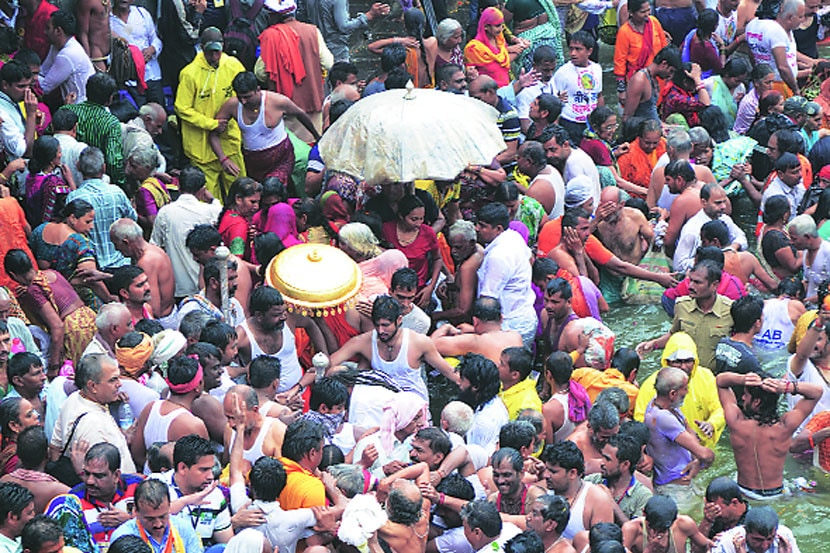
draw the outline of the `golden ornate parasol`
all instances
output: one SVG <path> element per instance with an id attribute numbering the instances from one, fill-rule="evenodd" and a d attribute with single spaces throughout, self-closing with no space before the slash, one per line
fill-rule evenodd
<path id="1" fill-rule="evenodd" d="M 317 244 L 299 244 L 286 249 L 269 262 L 265 276 L 266 283 L 281 292 L 290 311 L 295 311 L 308 316 L 324 317 L 336 312 L 341 313 L 354 305 L 362 283 L 362 273 L 358 265 L 346 254 L 333 246 Z"/>

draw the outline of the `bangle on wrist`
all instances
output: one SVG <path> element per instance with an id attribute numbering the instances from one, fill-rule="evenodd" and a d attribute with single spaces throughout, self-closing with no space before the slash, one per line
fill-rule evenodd
<path id="1" fill-rule="evenodd" d="M 441 492 L 439 495 L 438 505 L 443 505 L 445 501 L 445 493 Z M 812 437 L 811 440 L 812 442 Z"/>
<path id="2" fill-rule="evenodd" d="M 794 381 L 793 384 L 793 394 L 798 394 L 797 381 Z"/>
<path id="3" fill-rule="evenodd" d="M 222 165 L 227 161 L 229 160 L 229 157 L 227 156 L 223 156 L 225 157 L 220 158 L 220 165 Z"/>

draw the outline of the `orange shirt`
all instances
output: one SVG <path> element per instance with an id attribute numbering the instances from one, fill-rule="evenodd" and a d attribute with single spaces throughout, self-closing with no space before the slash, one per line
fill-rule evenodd
<path id="1" fill-rule="evenodd" d="M 561 221 L 563 217 L 558 217 L 545 224 L 539 234 L 537 242 L 537 248 L 540 256 L 547 256 L 548 252 L 559 245 L 561 239 L 562 231 Z M 603 245 L 596 236 L 590 235 L 586 241 L 585 246 L 585 251 L 591 260 L 601 265 L 605 265 L 613 258 L 614 254 Z"/>
<path id="2" fill-rule="evenodd" d="M 636 66 L 643 44 L 643 35 L 634 30 L 630 22 L 626 22 L 617 32 L 614 54 L 614 76 L 629 79 L 634 72 L 647 66 L 652 62 L 655 55 L 668 44 L 664 30 L 656 17 L 650 16 L 654 38 L 652 52 L 643 66 Z"/>
<path id="3" fill-rule="evenodd" d="M 658 159 L 666 150 L 666 141 L 662 137 L 658 146 L 651 154 L 647 154 L 642 150 L 639 138 L 630 143 L 629 151 L 618 158 L 618 166 L 621 177 L 635 184 L 648 188 L 651 179 L 651 175 Z"/>
<path id="4" fill-rule="evenodd" d="M 287 475 L 286 484 L 278 499 L 281 507 L 286 510 L 326 505 L 325 488 L 322 481 L 307 470 L 294 461 L 281 456 L 280 460 L 283 464 Z"/>
<path id="5" fill-rule="evenodd" d="M 621 372 L 613 368 L 609 368 L 603 371 L 591 368 L 580 368 L 574 370 L 572 374 L 571 379 L 584 387 L 590 398 L 593 404 L 597 397 L 602 390 L 612 387 L 617 387 L 625 391 L 629 398 L 632 413 L 639 392 L 639 388 L 626 380 Z"/>

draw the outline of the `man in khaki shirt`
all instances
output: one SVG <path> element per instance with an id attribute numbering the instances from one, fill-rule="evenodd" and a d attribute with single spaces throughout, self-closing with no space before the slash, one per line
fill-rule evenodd
<path id="1" fill-rule="evenodd" d="M 732 300 L 716 293 L 722 274 L 722 267 L 709 259 L 697 263 L 689 274 L 689 296 L 677 299 L 672 327 L 669 332 L 658 338 L 641 343 L 636 347 L 639 354 L 663 348 L 671 335 L 681 330 L 692 337 L 697 346 L 699 362 L 703 367 L 713 367 L 716 347 L 721 338 L 729 336 L 733 322 L 730 312 Z"/>

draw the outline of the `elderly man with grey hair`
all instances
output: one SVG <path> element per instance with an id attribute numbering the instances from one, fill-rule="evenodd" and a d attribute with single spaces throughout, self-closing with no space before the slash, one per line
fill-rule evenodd
<path id="1" fill-rule="evenodd" d="M 79 442 L 83 440 L 92 445 L 104 442 L 110 443 L 117 447 L 121 456 L 121 473 L 135 473 L 136 469 L 125 437 L 115 420 L 109 412 L 108 405 L 116 401 L 121 387 L 120 373 L 117 362 L 105 354 L 96 353 L 83 356 L 75 370 L 75 384 L 79 389 L 71 394 L 62 405 L 50 442 L 50 458 L 55 461 L 65 452 L 69 451 Z"/>
<path id="2" fill-rule="evenodd" d="M 746 27 L 746 41 L 752 53 L 754 64 L 767 63 L 775 70 L 775 90 L 790 92 L 784 97 L 801 94 L 797 81 L 799 74 L 799 63 L 811 69 L 817 61 L 799 52 L 792 31 L 799 27 L 804 19 L 805 9 L 805 0 L 782 0 L 776 19 L 770 20 L 757 18 L 749 22 Z M 808 70 L 803 76 L 810 74 Z"/>
<path id="3" fill-rule="evenodd" d="M 109 228 L 117 219 L 124 218 L 137 219 L 137 214 L 130 201 L 120 187 L 108 184 L 102 178 L 106 169 L 103 153 L 98 148 L 88 147 L 79 155 L 78 168 L 84 179 L 77 189 L 70 192 L 67 198 L 67 203 L 77 199 L 87 200 L 94 207 L 94 224 L 90 236 L 97 257 L 98 265 L 104 270 L 116 268 L 130 263 L 116 248 L 109 239 Z"/>
<path id="4" fill-rule="evenodd" d="M 141 106 L 137 117 L 122 125 L 122 143 L 124 160 L 128 162 L 131 155 L 138 149 L 144 149 L 152 151 L 156 158 L 156 163 L 152 166 L 155 171 L 162 173 L 166 171 L 166 160 L 159 152 L 154 142 L 154 138 L 160 135 L 167 118 L 167 114 L 165 110 L 160 104 L 151 102 Z"/>
<path id="5" fill-rule="evenodd" d="M 447 238 L 451 255 L 456 269 L 454 279 L 449 279 L 445 281 L 446 286 L 440 285 L 437 290 L 437 294 L 442 302 L 442 310 L 435 311 L 430 315 L 433 321 L 447 321 L 454 324 L 471 321 L 471 315 L 478 288 L 478 279 L 477 272 L 484 260 L 484 249 L 477 241 L 477 234 L 475 226 L 472 222 L 459 219 L 449 228 Z"/>
<path id="6" fill-rule="evenodd" d="M 644 422 L 652 432 L 645 452 L 654 459 L 654 474 L 655 494 L 662 494 L 674 497 L 680 505 L 686 506 L 693 495 L 690 490 L 691 481 L 700 469 L 712 463 L 715 455 L 712 450 L 701 445 L 695 433 L 690 430 L 686 420 L 680 409 L 687 394 L 689 377 L 682 369 L 673 367 L 664 367 L 657 375 L 655 383 L 656 396 L 649 404 L 646 410 Z"/>
<path id="7" fill-rule="evenodd" d="M 818 303 L 818 289 L 822 282 L 830 278 L 830 243 L 819 236 L 815 221 L 810 215 L 802 214 L 791 220 L 788 227 L 788 231 L 794 248 L 804 252 L 802 264 L 804 276 L 807 285 L 805 303 Z"/>
<path id="8" fill-rule="evenodd" d="M 123 218 L 114 222 L 110 228 L 110 239 L 115 248 L 122 254 L 130 259 L 131 263 L 143 269 L 148 278 L 151 294 L 150 304 L 155 317 L 163 327 L 173 330 L 177 329 L 179 319 L 174 295 L 175 289 L 175 282 L 172 263 L 166 252 L 158 246 L 147 242 L 138 223 L 131 219 Z"/>

